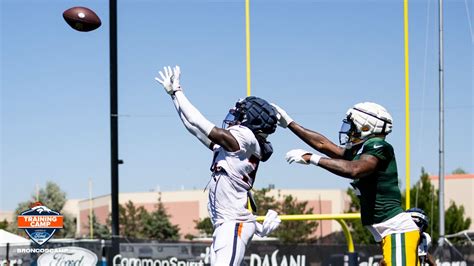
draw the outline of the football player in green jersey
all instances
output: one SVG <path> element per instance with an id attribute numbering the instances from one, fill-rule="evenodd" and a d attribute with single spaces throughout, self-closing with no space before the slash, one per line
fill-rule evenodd
<path id="1" fill-rule="evenodd" d="M 294 121 L 282 108 L 273 104 L 279 114 L 279 125 L 284 128 L 288 128 L 297 136 L 314 149 L 328 157 L 324 157 L 314 153 L 299 149 L 289 151 L 286 155 L 286 160 L 290 163 L 294 162 L 307 165 L 312 164 L 325 169 L 337 175 L 353 180 L 352 184 L 360 201 L 362 223 L 372 234 L 377 242 L 381 242 L 384 260 L 388 266 L 397 265 L 418 265 L 417 248 L 420 234 L 417 226 L 413 221 L 408 213 L 405 213 L 401 206 L 401 194 L 398 184 L 398 176 L 395 156 L 393 148 L 385 139 L 392 130 L 392 118 L 385 108 L 375 103 L 364 102 L 355 105 L 347 111 L 339 135 L 341 146 L 336 145 L 320 133 L 305 128 Z"/>

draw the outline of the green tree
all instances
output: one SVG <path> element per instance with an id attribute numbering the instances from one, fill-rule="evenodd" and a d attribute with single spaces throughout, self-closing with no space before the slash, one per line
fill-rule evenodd
<path id="1" fill-rule="evenodd" d="M 458 207 L 455 203 L 451 201 L 451 203 L 448 209 L 446 210 L 445 215 L 445 230 L 447 234 L 452 234 L 465 230 L 469 228 L 471 223 L 471 219 L 469 218 L 464 219 L 464 213 L 465 211 L 463 206 L 462 205 Z"/>
<path id="2" fill-rule="evenodd" d="M 205 236 L 208 237 L 212 236 L 213 231 L 213 227 L 211 219 L 208 217 L 206 217 L 206 218 L 198 220 L 194 220 L 195 224 L 196 224 L 195 229 L 199 230 L 200 234 Z"/>
<path id="3" fill-rule="evenodd" d="M 56 183 L 52 182 L 47 182 L 45 188 L 41 188 L 39 191 L 39 201 L 49 208 L 53 210 L 59 211 L 62 210 L 67 200 L 66 197 L 66 193 L 61 190 L 59 186 Z"/>
<path id="4" fill-rule="evenodd" d="M 162 240 L 178 240 L 180 236 L 179 233 L 179 227 L 170 223 L 169 216 L 161 201 L 161 198 L 158 199 L 157 209 L 149 214 L 144 220 L 143 229 L 144 235 L 151 239 Z"/>
<path id="5" fill-rule="evenodd" d="M 64 238 L 69 238 L 75 236 L 76 228 L 76 220 L 70 213 L 63 212 L 63 208 L 67 200 L 65 191 L 64 193 L 57 184 L 50 181 L 46 183 L 46 187 L 39 190 L 38 195 L 38 201 L 44 205 L 52 210 L 60 212 L 63 216 L 63 229 L 59 230 L 55 233 L 55 237 Z M 22 212 L 29 209 L 33 203 L 37 202 L 35 194 L 32 194 L 30 200 L 23 202 L 19 203 L 19 204 L 15 211 L 15 216 L 13 221 L 10 225 L 10 230 L 18 234 L 24 234 L 23 230 L 19 230 L 16 223 L 18 215 Z"/>
<path id="6" fill-rule="evenodd" d="M 137 208 L 130 199 L 125 205 L 126 206 L 119 205 L 119 217 L 120 235 L 127 238 L 135 238 L 133 239 L 145 238 L 143 221 L 147 221 L 149 214 L 143 206 Z"/>
<path id="7" fill-rule="evenodd" d="M 417 207 L 423 209 L 430 219 L 429 227 L 427 231 L 432 237 L 436 241 L 439 237 L 439 190 L 435 189 L 433 185 L 430 181 L 429 176 L 422 167 L 420 179 L 410 190 L 410 197 L 411 207 Z M 445 211 L 445 234 L 453 234 L 463 230 L 468 229 L 471 223 L 471 218 L 464 218 L 464 206 L 458 206 L 452 201 L 450 205 Z M 459 173 L 464 172 L 461 168 L 456 169 Z"/>
<path id="8" fill-rule="evenodd" d="M 55 234 L 56 237 L 69 238 L 74 238 L 76 234 L 76 227 L 77 221 L 71 214 L 63 212 L 64 213 L 60 213 L 63 215 L 63 229 L 59 230 L 59 232 Z"/>
<path id="9" fill-rule="evenodd" d="M 253 191 L 253 195 L 257 208 L 257 215 L 264 216 L 270 208 L 271 209 L 277 211 L 279 215 L 288 214 L 313 214 L 313 208 L 307 208 L 307 201 L 299 202 L 297 199 L 290 195 L 283 195 L 283 199 L 280 203 L 274 196 L 269 196 L 268 193 L 271 192 L 271 188 L 265 188 Z M 282 221 L 278 229 L 273 232 L 270 236 L 278 237 L 280 241 L 287 243 L 295 243 L 308 242 L 313 240 L 310 236 L 317 229 L 318 223 L 315 221 Z"/>
<path id="10" fill-rule="evenodd" d="M 24 231 L 23 229 L 18 229 L 17 224 L 18 216 L 20 213 L 29 209 L 33 202 L 32 201 L 29 201 L 25 202 L 20 202 L 15 210 L 14 214 L 14 218 L 12 222 L 10 223 L 9 224 L 8 231 L 10 231 L 16 234 L 20 235 L 24 237 L 27 237 L 27 235 Z"/>
<path id="11" fill-rule="evenodd" d="M 277 200 L 276 200 L 274 196 L 269 196 L 266 194 L 272 190 L 269 188 L 263 188 L 259 190 L 253 190 L 252 192 L 257 208 L 257 215 L 266 215 L 266 212 L 271 209 L 274 210 L 278 210 L 279 206 L 279 204 Z"/>
<path id="12" fill-rule="evenodd" d="M 188 233 L 183 237 L 188 240 L 189 240 L 193 241 L 192 240 L 196 238 L 196 236 L 192 234 Z"/>
<path id="13" fill-rule="evenodd" d="M 93 211 L 92 216 L 93 238 L 104 239 L 110 239 L 111 235 L 111 231 L 108 225 L 106 224 L 102 224 L 97 221 L 97 217 Z M 90 232 L 89 235 L 83 237 L 90 237 Z M 88 218 L 88 222 L 90 218 L 90 216 L 89 215 Z"/>
<path id="14" fill-rule="evenodd" d="M 467 174 L 465 170 L 459 167 L 455 169 L 452 173 L 453 174 Z"/>
<path id="15" fill-rule="evenodd" d="M 0 229 L 2 229 L 6 230 L 8 228 L 9 224 L 7 220 L 5 218 L 4 220 L 0 222 Z"/>
<path id="16" fill-rule="evenodd" d="M 432 237 L 434 239 L 438 239 L 439 235 L 439 205 L 438 192 L 431 183 L 429 176 L 422 167 L 420 178 L 418 182 L 410 189 L 410 207 L 414 207 L 421 208 L 426 214 L 430 219 L 427 231 Z M 402 200 L 403 208 L 406 209 L 405 204 L 405 192 L 402 195 Z"/>
<path id="17" fill-rule="evenodd" d="M 291 243 L 295 244 L 298 243 L 307 242 L 314 240 L 309 236 L 317 229 L 318 223 L 315 221 L 283 221 L 277 230 L 275 230 L 274 234 L 281 242 L 286 243 Z M 283 200 L 280 205 L 277 212 L 281 215 L 300 214 L 313 214 L 313 208 L 307 208 L 307 201 L 299 201 L 291 195 L 285 195 Z"/>

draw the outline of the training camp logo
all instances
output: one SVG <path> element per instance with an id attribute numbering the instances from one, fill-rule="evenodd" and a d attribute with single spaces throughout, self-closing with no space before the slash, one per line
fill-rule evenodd
<path id="1" fill-rule="evenodd" d="M 58 212 L 52 210 L 45 206 L 41 202 L 37 202 L 32 205 L 31 209 L 25 211 L 21 213 L 18 217 L 18 228 L 24 229 L 30 238 L 37 244 L 41 246 L 47 242 L 54 234 L 57 230 L 63 228 L 63 216 Z"/>

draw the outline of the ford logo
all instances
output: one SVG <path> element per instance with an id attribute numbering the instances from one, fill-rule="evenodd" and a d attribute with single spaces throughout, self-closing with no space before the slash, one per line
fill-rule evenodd
<path id="1" fill-rule="evenodd" d="M 96 265 L 98 259 L 97 258 L 96 254 L 84 248 L 76 247 L 70 246 L 72 247 L 62 247 L 61 251 L 42 254 L 37 260 L 38 266 L 49 266 L 64 265 L 85 266 Z"/>

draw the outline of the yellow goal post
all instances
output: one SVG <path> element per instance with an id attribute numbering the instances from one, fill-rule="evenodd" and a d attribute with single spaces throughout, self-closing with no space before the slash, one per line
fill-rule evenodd
<path id="1" fill-rule="evenodd" d="M 296 221 L 319 220 L 336 220 L 340 224 L 346 239 L 348 248 L 348 252 L 354 253 L 354 245 L 350 231 L 347 225 L 344 220 L 351 219 L 360 219 L 360 213 L 344 213 L 342 214 L 308 214 L 286 215 L 279 215 L 278 217 L 283 221 Z M 256 221 L 263 221 L 266 216 L 258 216 Z"/>

